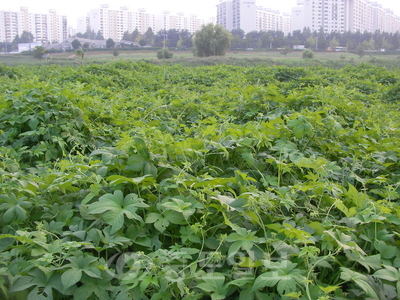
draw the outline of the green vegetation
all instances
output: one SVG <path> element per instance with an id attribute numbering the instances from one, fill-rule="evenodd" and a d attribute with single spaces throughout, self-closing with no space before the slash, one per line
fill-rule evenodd
<path id="1" fill-rule="evenodd" d="M 302 58 L 305 59 L 313 59 L 314 55 L 314 52 L 310 49 L 306 49 L 302 51 Z"/>
<path id="2" fill-rule="evenodd" d="M 145 62 L 113 61 L 103 65 L 86 64 L 67 67 L 53 65 L 37 67 L 22 66 L 14 68 L 0 65 L 0 299 L 99 299 L 103 300 L 142 299 L 308 299 L 400 299 L 400 163 L 399 72 L 365 64 L 350 66 L 337 70 L 309 64 L 305 67 L 265 66 L 250 67 L 230 66 L 184 67 L 180 65 L 154 65 Z"/>
<path id="3" fill-rule="evenodd" d="M 400 53 L 371 53 L 360 59 L 358 54 L 347 52 L 344 60 L 343 57 L 343 52 L 326 52 L 314 51 L 314 57 L 312 61 L 302 60 L 302 51 L 292 51 L 285 56 L 277 51 L 228 51 L 225 56 L 201 57 L 193 57 L 191 50 L 178 50 L 168 50 L 173 53 L 173 59 L 168 59 L 167 64 L 176 64 L 188 66 L 205 66 L 226 64 L 240 66 L 281 66 L 283 65 L 291 67 L 308 66 L 323 66 L 337 69 L 342 68 L 350 64 L 357 65 L 367 63 L 391 69 L 400 68 Z M 156 56 L 158 49 L 157 48 L 137 50 L 129 50 L 122 48 L 118 48 L 120 54 L 117 59 L 128 61 L 145 61 L 149 63 L 156 64 L 160 63 Z M 32 57 L 30 52 L 18 54 L 4 54 L 0 55 L 0 63 L 8 66 L 31 65 L 37 65 L 42 64 Z M 113 60 L 113 53 L 114 49 L 97 51 L 91 51 L 89 48 L 85 53 L 85 62 L 89 63 L 104 64 Z M 70 52 L 54 53 L 48 53 L 51 58 L 47 64 L 68 65 L 74 66 L 80 61 L 79 56 L 74 55 L 75 50 Z"/>
<path id="4" fill-rule="evenodd" d="M 43 59 L 44 57 L 48 52 L 45 48 L 40 46 L 36 46 L 33 50 L 32 53 L 34 58 L 38 59 L 39 60 Z"/>
<path id="5" fill-rule="evenodd" d="M 173 53 L 166 48 L 162 48 L 164 49 L 160 49 L 157 53 L 157 58 L 160 59 L 171 59 L 173 57 Z"/>
<path id="6" fill-rule="evenodd" d="M 226 51 L 230 46 L 232 37 L 230 33 L 226 30 L 219 24 L 215 25 L 210 23 L 202 26 L 201 30 L 197 31 L 195 35 L 193 43 L 194 47 L 194 52 L 195 56 L 202 57 L 217 56 L 221 56 L 225 55 Z"/>

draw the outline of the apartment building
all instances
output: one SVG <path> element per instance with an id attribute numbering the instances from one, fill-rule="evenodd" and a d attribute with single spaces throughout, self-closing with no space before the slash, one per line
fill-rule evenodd
<path id="1" fill-rule="evenodd" d="M 57 15 L 56 10 L 50 10 L 48 14 L 40 14 L 30 13 L 27 7 L 21 7 L 19 12 L 0 11 L 0 41 L 4 41 L 11 42 L 17 34 L 21 35 L 23 31 L 28 31 L 34 36 L 35 42 L 49 43 L 56 41 L 64 41 L 67 37 L 67 20 L 66 16 Z"/>
<path id="2" fill-rule="evenodd" d="M 113 10 L 109 8 L 109 5 L 103 5 L 99 8 L 90 10 L 88 17 L 82 17 L 78 19 L 78 27 L 77 32 L 85 32 L 88 27 L 96 32 L 101 31 L 105 39 L 111 38 L 114 40 L 121 40 L 125 31 L 132 32 L 137 28 L 140 34 L 144 34 L 150 27 L 155 32 L 162 30 L 176 29 L 179 30 L 187 30 L 192 33 L 200 29 L 205 20 L 199 19 L 196 15 L 186 16 L 182 13 L 178 13 L 177 15 L 170 14 L 170 11 L 164 11 L 162 14 L 158 15 L 147 13 L 145 9 L 139 9 L 137 12 L 129 11 L 128 7 L 122 7 L 118 10 Z"/>
<path id="3" fill-rule="evenodd" d="M 282 31 L 286 35 L 291 32 L 291 16 L 288 14 L 282 14 L 278 11 L 266 8 L 257 7 L 256 14 L 256 31 L 267 31 L 271 30 L 276 31 Z"/>
<path id="4" fill-rule="evenodd" d="M 11 42 L 15 37 L 18 33 L 18 14 L 17 12 L 5 11 L 0 11 L 0 41 L 4 41 Z"/>
<path id="5" fill-rule="evenodd" d="M 367 0 L 299 0 L 296 7 L 292 8 L 292 30 L 302 30 L 307 27 L 314 31 L 318 31 L 322 28 L 326 33 L 331 32 L 362 31 L 373 32 L 377 30 L 394 33 L 400 29 L 400 19 L 389 10 L 383 9 L 381 5 L 376 2 L 371 2 Z"/>
<path id="6" fill-rule="evenodd" d="M 224 28 L 230 31 L 233 29 L 233 7 L 232 0 L 226 0 L 224 1 L 220 0 L 220 2 L 217 6 L 217 24 L 221 24 Z"/>
<path id="7" fill-rule="evenodd" d="M 191 34 L 201 29 L 201 26 L 204 25 L 204 20 L 197 18 L 197 15 L 185 16 L 185 13 L 179 13 L 176 15 L 171 15 L 169 11 L 163 11 L 162 15 L 156 15 L 156 31 L 163 30 L 175 29 L 180 30 L 188 30 Z"/>
<path id="8" fill-rule="evenodd" d="M 242 0 L 220 0 L 220 2 L 217 6 L 217 23 L 220 24 L 229 31 L 233 29 L 241 29 L 246 32 L 263 30 L 264 31 L 273 30 L 282 31 L 287 35 L 291 30 L 291 19 L 290 15 L 283 15 L 278 11 L 256 6 L 256 1 Z"/>

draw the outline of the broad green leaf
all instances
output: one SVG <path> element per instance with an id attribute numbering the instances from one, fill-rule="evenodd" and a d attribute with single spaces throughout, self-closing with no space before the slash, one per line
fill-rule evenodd
<path id="1" fill-rule="evenodd" d="M 160 205 L 164 207 L 168 210 L 172 210 L 181 213 L 187 221 L 189 217 L 195 213 L 195 209 L 192 207 L 192 203 L 190 202 L 186 202 L 181 199 L 177 198 L 171 198 L 172 201 L 164 202 L 164 203 Z"/>
<path id="2" fill-rule="evenodd" d="M 344 267 L 341 267 L 341 279 L 345 280 L 346 281 L 352 281 L 356 283 L 361 289 L 371 297 L 374 299 L 379 299 L 379 298 L 376 293 L 372 286 L 370 285 L 367 276 L 364 275 Z"/>
<path id="3" fill-rule="evenodd" d="M 88 214 L 102 214 L 102 217 L 105 222 L 112 226 L 112 233 L 114 233 L 121 229 L 124 223 L 124 219 L 125 215 L 128 219 L 134 219 L 143 222 L 142 218 L 135 212 L 140 208 L 145 208 L 149 206 L 144 203 L 143 199 L 139 198 L 136 194 L 130 194 L 124 197 L 121 191 L 117 190 L 112 194 L 107 194 L 99 198 L 99 201 L 93 203 L 88 206 Z"/>
<path id="4" fill-rule="evenodd" d="M 290 128 L 293 130 L 294 134 L 297 139 L 301 139 L 304 135 L 309 134 L 307 135 L 312 135 L 313 131 L 311 126 L 303 116 L 299 116 L 299 118 L 295 119 L 292 120 L 287 123 L 289 128 Z"/>
<path id="5" fill-rule="evenodd" d="M 70 288 L 73 285 L 80 281 L 80 280 L 82 276 L 82 271 L 81 269 L 73 268 L 71 269 L 69 269 L 62 274 L 61 276 L 61 280 L 64 287 L 66 289 Z"/>
<path id="6" fill-rule="evenodd" d="M 378 278 L 394 282 L 399 282 L 400 280 L 400 269 L 397 269 L 391 266 L 385 265 L 384 264 L 385 269 L 383 269 L 376 271 L 373 275 L 374 277 L 378 277 Z"/>
<path id="7" fill-rule="evenodd" d="M 264 265 L 267 269 L 271 269 L 271 271 L 266 272 L 258 276 L 255 281 L 253 287 L 253 291 L 261 289 L 265 287 L 272 287 L 276 286 L 277 290 L 280 295 L 283 295 L 297 290 L 297 284 L 303 284 L 304 280 L 303 271 L 295 268 L 298 265 L 289 261 L 285 260 L 285 261 L 275 263 L 270 261 L 263 261 Z"/>
<path id="8" fill-rule="evenodd" d="M 382 258 L 386 258 L 389 259 L 395 256 L 397 251 L 397 247 L 386 244 L 384 241 L 374 241 L 373 245 L 379 252 Z"/>

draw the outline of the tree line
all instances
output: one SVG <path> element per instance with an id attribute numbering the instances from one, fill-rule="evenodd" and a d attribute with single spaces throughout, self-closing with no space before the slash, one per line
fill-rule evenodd
<path id="1" fill-rule="evenodd" d="M 240 49 L 268 49 L 291 48 L 295 45 L 304 45 L 306 48 L 314 50 L 325 50 L 329 47 L 335 48 L 339 46 L 348 48 L 346 50 L 361 52 L 367 50 L 375 50 L 380 49 L 395 50 L 400 48 L 400 39 L 399 32 L 394 33 L 390 33 L 378 31 L 374 32 L 346 32 L 342 33 L 336 32 L 327 33 L 322 30 L 316 31 L 312 31 L 308 28 L 294 31 L 286 35 L 281 31 L 253 31 L 246 33 L 242 29 L 237 29 L 227 32 L 221 26 L 206 24 L 197 35 L 198 42 L 201 36 L 203 40 L 214 39 L 210 47 L 214 47 L 214 53 L 217 49 L 222 42 L 224 48 L 229 44 L 227 49 L 235 50 Z M 137 29 L 131 32 L 126 31 L 123 35 L 121 47 L 144 46 L 165 47 L 183 49 L 188 49 L 194 47 L 195 35 L 186 30 L 168 29 L 170 30 L 161 30 L 156 33 L 149 27 L 147 31 L 142 35 Z M 34 40 L 32 33 L 24 32 L 21 37 L 17 35 L 12 43 L 11 48 L 16 49 L 18 43 L 31 42 Z M 101 31 L 95 32 L 89 29 L 84 33 L 77 33 L 75 37 L 87 38 L 94 40 L 104 40 Z M 75 40 L 72 45 L 74 49 L 81 47 L 88 49 L 89 45 L 81 45 L 79 41 Z M 107 48 L 113 48 L 116 42 L 109 38 L 106 42 Z M 11 51 L 5 42 L 0 43 L 0 49 Z M 204 55 L 209 55 L 205 51 Z M 217 40 L 225 40 L 224 42 Z"/>
<path id="2" fill-rule="evenodd" d="M 285 36 L 283 32 L 279 31 L 253 31 L 246 34 L 240 29 L 235 29 L 231 31 L 232 36 L 231 49 L 242 49 L 246 48 L 263 49 L 273 49 L 289 47 L 291 48 L 295 45 L 303 45 L 307 48 L 315 50 L 325 50 L 329 47 L 335 48 L 339 46 L 348 48 L 346 50 L 357 50 L 361 48 L 365 50 L 372 50 L 381 49 L 394 50 L 400 48 L 400 40 L 399 31 L 393 34 L 385 32 L 377 31 L 373 33 L 369 32 L 346 32 L 342 33 L 336 32 L 327 33 L 322 30 L 312 32 L 308 27 L 301 30 L 297 30 Z"/>

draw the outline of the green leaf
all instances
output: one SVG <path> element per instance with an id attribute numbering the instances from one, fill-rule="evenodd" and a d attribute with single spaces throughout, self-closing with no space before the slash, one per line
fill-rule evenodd
<path id="1" fill-rule="evenodd" d="M 384 241 L 374 241 L 373 246 L 379 251 L 382 258 L 386 258 L 389 259 L 395 256 L 396 255 L 397 247 L 386 244 Z"/>
<path id="2" fill-rule="evenodd" d="M 190 216 L 194 214 L 196 209 L 192 208 L 192 203 L 190 202 L 186 202 L 181 199 L 177 198 L 171 198 L 172 201 L 164 202 L 164 203 L 160 205 L 164 207 L 168 210 L 173 210 L 182 214 L 186 220 L 188 220 Z"/>
<path id="3" fill-rule="evenodd" d="M 394 282 L 399 282 L 400 280 L 400 269 L 397 269 L 391 266 L 385 265 L 384 264 L 385 269 L 383 269 L 376 271 L 373 275 L 374 277 L 378 277 L 378 278 Z"/>
<path id="4" fill-rule="evenodd" d="M 230 247 L 229 246 L 228 254 L 228 258 L 229 258 L 236 254 L 239 250 L 242 245 L 242 241 L 237 241 L 233 243 L 232 243 Z"/>
<path id="5" fill-rule="evenodd" d="M 299 118 L 295 119 L 292 120 L 287 123 L 288 127 L 292 129 L 296 138 L 299 139 L 300 139 L 305 135 L 307 134 L 310 135 L 313 133 L 312 128 L 311 126 L 303 116 L 299 116 Z"/>
<path id="6" fill-rule="evenodd" d="M 279 262 L 264 261 L 264 264 L 267 269 L 271 269 L 271 271 L 266 272 L 258 276 L 255 281 L 253 287 L 253 291 L 266 287 L 272 287 L 276 286 L 277 290 L 280 295 L 283 295 L 297 290 L 297 284 L 303 284 L 305 279 L 303 275 L 304 271 L 295 268 L 298 265 L 287 260 Z"/>
<path id="7" fill-rule="evenodd" d="M 66 289 L 70 288 L 73 285 L 80 281 L 80 280 L 82 276 L 82 271 L 81 269 L 73 268 L 71 269 L 69 269 L 62 274 L 61 276 L 61 280 L 64 287 Z"/>
<path id="8" fill-rule="evenodd" d="M 88 206 L 88 214 L 103 214 L 102 217 L 105 222 L 112 226 L 112 230 L 111 233 L 114 233 L 121 229 L 124 223 L 124 215 L 129 219 L 134 219 L 143 222 L 142 218 L 135 212 L 140 208 L 144 208 L 149 206 L 143 202 L 145 201 L 139 197 L 135 194 L 130 194 L 124 197 L 122 191 L 118 190 L 111 194 L 107 194 L 99 198 L 99 201 L 93 203 Z"/>
<path id="9" fill-rule="evenodd" d="M 356 283 L 361 289 L 371 297 L 374 299 L 379 299 L 379 298 L 373 288 L 369 283 L 368 277 L 364 275 L 344 267 L 340 267 L 341 271 L 341 279 L 345 280 L 346 281 L 352 281 Z"/>
<path id="10" fill-rule="evenodd" d="M 326 287 L 318 286 L 324 293 L 328 294 L 335 291 L 335 290 L 340 289 L 340 286 L 328 286 Z"/>
<path id="11" fill-rule="evenodd" d="M 203 283 L 198 283 L 197 287 L 207 292 L 211 293 L 211 298 L 214 300 L 221 299 L 225 299 L 229 288 L 228 284 L 224 284 L 225 280 L 225 276 L 221 273 L 217 272 L 212 272 L 214 273 L 207 273 L 206 275 L 202 276 Z"/>
<path id="12" fill-rule="evenodd" d="M 14 292 L 26 290 L 30 288 L 32 286 L 36 284 L 33 282 L 33 278 L 29 276 L 22 276 L 24 277 L 20 277 L 14 282 L 9 291 L 12 292 Z"/>

